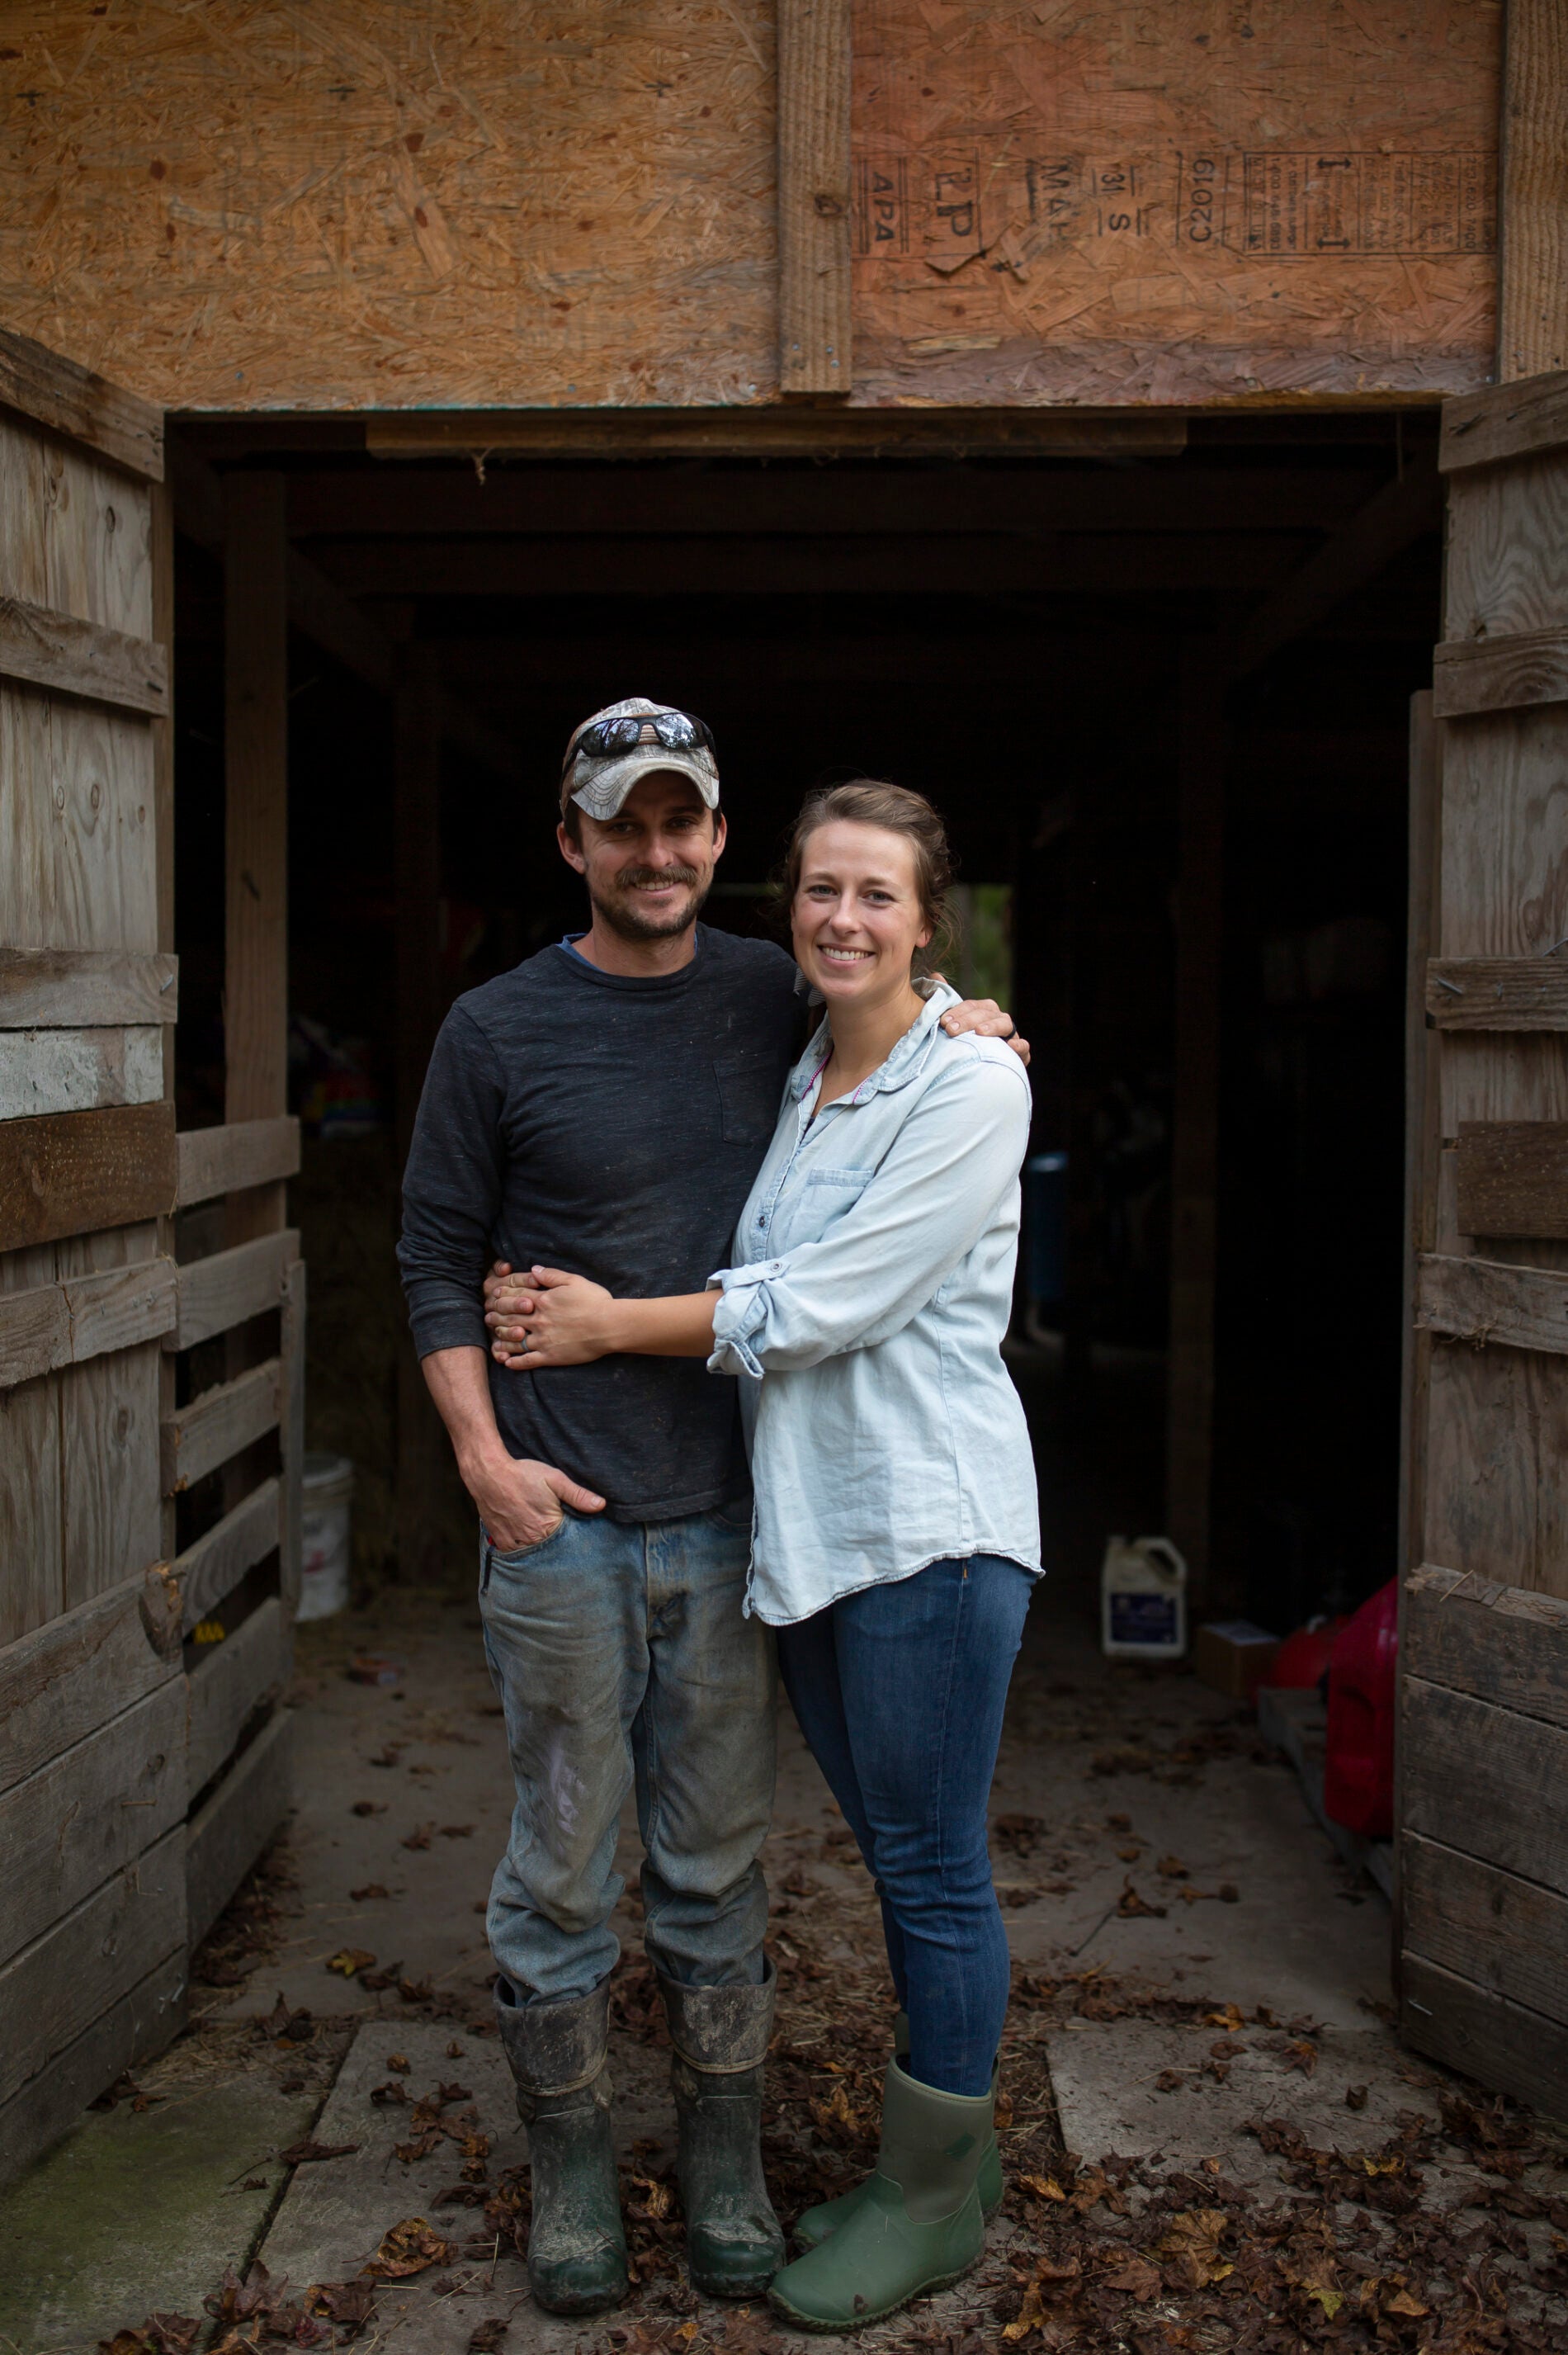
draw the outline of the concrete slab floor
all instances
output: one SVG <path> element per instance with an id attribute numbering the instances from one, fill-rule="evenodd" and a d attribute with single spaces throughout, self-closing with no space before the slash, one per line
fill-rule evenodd
<path id="1" fill-rule="evenodd" d="M 1046 2182 L 1075 2180 L 1062 2144 L 1090 2166 L 1135 2154 L 1124 2222 L 1094 2210 L 1094 2230 L 1115 2236 L 1185 2181 L 1224 2183 L 1257 2208 L 1291 2199 L 1289 2161 L 1250 2129 L 1255 2121 L 1322 2149 L 1375 2153 L 1413 2123 L 1432 2125 L 1455 2082 L 1403 2051 L 1389 2027 L 1389 1913 L 1371 1885 L 1353 1882 L 1308 1815 L 1291 1774 L 1262 1752 L 1242 1712 L 1182 1673 L 1108 1668 L 1066 1591 L 1039 1594 L 1012 1694 L 993 1802 L 994 1853 L 1018 1984 L 1004 2056 L 1003 2155 L 1016 2179 L 978 2274 L 856 2343 L 905 2348 L 916 2331 L 990 2349 L 1062 2217 Z M 223 2199 L 246 2153 L 192 2141 L 179 2179 L 207 2192 L 140 2194 L 146 2261 L 122 2274 L 113 2320 L 129 2325 L 154 2307 L 195 2314 L 249 2230 L 275 2281 L 350 2281 L 399 2222 L 425 2218 L 453 2252 L 411 2280 L 378 2289 L 373 2338 L 431 2355 L 465 2348 L 477 2321 L 504 2321 L 511 2352 L 757 2346 L 772 2326 L 696 2301 L 680 2273 L 678 2222 L 641 2231 L 649 2276 L 620 2315 L 566 2325 L 534 2311 L 520 2259 L 484 2214 L 524 2157 L 503 2062 L 490 2036 L 482 1905 L 511 1806 L 506 1762 L 471 1604 L 392 1593 L 374 1611 L 301 1632 L 299 1804 L 287 1844 L 293 1879 L 266 1960 L 234 1941 L 244 1985 L 196 1990 L 207 2035 L 248 2040 L 276 2075 L 297 2065 L 261 2032 L 275 2006 L 348 2021 L 353 2046 L 319 2117 L 280 2112 L 265 2140 L 281 2149 L 301 2133 L 354 2150 L 295 2169 L 273 2213 L 271 2173 L 245 2212 Z M 784 1715 L 777 1815 L 767 1854 L 782 1987 L 767 2145 L 781 2215 L 863 2169 L 874 2142 L 875 2088 L 891 2019 L 874 1894 L 789 1715 Z M 655 2216 L 667 2207 L 673 2138 L 665 2051 L 645 2006 L 633 1828 L 621 1831 L 621 2007 L 611 2054 L 624 2185 Z M 457 2084 L 443 2114 L 489 2139 L 473 2206 L 442 2202 L 461 2165 L 454 2139 L 405 2160 L 407 2105 L 371 2093 L 387 2083 L 418 2094 Z M 71 2348 L 106 2331 L 107 2302 L 72 2306 L 54 2259 L 29 2307 Z M 50 2206 L 44 2180 L 73 2142 L 0 2205 L 0 2253 L 26 2243 L 26 2218 Z M 1475 2154 L 1457 2147 L 1428 2168 L 1423 2201 L 1453 2201 L 1477 2181 Z M 348 1678 L 351 1656 L 384 1650 L 406 1661 L 401 1699 Z M 67 2258 L 79 2232 L 90 2274 L 97 2243 L 84 2222 L 54 2231 Z M 1550 2163 L 1533 2145 L 1514 2185 L 1527 2194 Z M 1521 2262 L 1545 2262 L 1540 2219 L 1524 2227 Z M 1078 2333 L 1085 2350 L 1130 2343 L 1112 2334 Z M 1151 2329 L 1163 2306 L 1128 2315 Z M 1227 2346 L 1206 2330 L 1181 2346 Z"/>
<path id="2" fill-rule="evenodd" d="M 281 2155 L 309 2131 L 346 2041 L 321 2036 L 314 2050 L 283 2059 L 245 2030 L 187 2037 L 139 2072 L 111 2109 L 91 2111 L 36 2168 L 0 2196 L 0 2350 L 10 2355 L 75 2355 L 154 2309 L 196 2314 L 228 2266 L 246 2264 L 291 2175 Z"/>

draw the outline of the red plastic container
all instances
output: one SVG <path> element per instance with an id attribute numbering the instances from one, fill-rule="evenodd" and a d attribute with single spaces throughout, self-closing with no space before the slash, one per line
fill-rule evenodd
<path id="1" fill-rule="evenodd" d="M 1326 1813 L 1351 1830 L 1372 1839 L 1391 1837 L 1393 1821 L 1394 1738 L 1397 1676 L 1397 1581 L 1391 1581 L 1354 1614 L 1335 1643 L 1330 1666 L 1324 1789 Z"/>
<path id="2" fill-rule="evenodd" d="M 1329 1668 L 1335 1641 L 1348 1623 L 1340 1616 L 1331 1620 L 1319 1619 L 1293 1632 L 1279 1646 L 1264 1681 L 1272 1688 L 1308 1689 L 1317 1687 Z"/>

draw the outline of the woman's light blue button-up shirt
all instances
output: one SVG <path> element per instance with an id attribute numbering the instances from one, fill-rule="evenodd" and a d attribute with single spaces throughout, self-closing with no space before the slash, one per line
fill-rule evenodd
<path id="1" fill-rule="evenodd" d="M 923 1013 L 880 1068 L 852 1093 L 816 1112 L 831 1039 L 824 1022 L 789 1079 L 778 1129 L 736 1231 L 737 1264 L 710 1279 L 720 1290 L 709 1370 L 747 1377 L 756 1503 L 749 1607 L 770 1625 L 789 1625 L 867 1585 L 906 1578 L 940 1558 L 997 1553 L 1040 1572 L 1038 1514 L 1032 1450 L 1021 1401 L 999 1353 L 1011 1311 L 1030 1098 L 1023 1067 L 1007 1044 L 939 1028 L 957 993 L 935 984 Z"/>

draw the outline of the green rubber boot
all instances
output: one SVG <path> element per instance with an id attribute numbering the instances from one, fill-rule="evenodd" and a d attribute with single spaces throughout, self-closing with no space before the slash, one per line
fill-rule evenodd
<path id="1" fill-rule="evenodd" d="M 795 2242 L 806 2250 L 816 2246 L 842 2224 L 864 2195 L 869 2184 L 869 2178 L 847 2192 L 803 2211 L 791 2230 Z M 998 2146 L 993 2129 L 982 2156 L 977 2184 L 983 2217 L 989 2222 L 1000 2209 L 1005 2188 Z M 906 2059 L 910 2045 L 908 2015 L 901 2009 L 895 2017 L 895 2050 L 897 2059 Z M 998 2073 L 994 2069 L 991 2091 L 993 2102 L 996 2094 Z"/>
<path id="2" fill-rule="evenodd" d="M 969 2270 L 984 2252 L 984 2226 L 977 2187 L 980 2165 L 993 2122 L 993 2095 L 959 2096 L 919 2083 L 894 2062 L 886 2072 L 881 2145 L 876 2169 L 853 2211 L 832 2234 L 776 2275 L 768 2294 L 774 2311 L 799 2328 L 826 2332 L 856 2332 L 919 2296 L 945 2288 Z"/>
<path id="3" fill-rule="evenodd" d="M 695 2288 L 711 2297 L 759 2298 L 786 2255 L 784 2240 L 767 2190 L 759 2150 L 763 2069 L 772 2025 L 776 1984 L 775 1967 L 768 1962 L 762 1986 L 692 1987 L 658 1975 L 674 2048 L 671 2072 L 679 2126 L 677 2174 L 687 2232 L 688 2264 Z"/>
<path id="4" fill-rule="evenodd" d="M 502 2040 L 515 2083 L 519 2115 L 528 2129 L 533 2208 L 526 2264 L 535 2303 L 550 2313 L 588 2315 L 619 2306 L 628 2294 L 630 2280 L 610 2121 L 611 2089 L 607 2066 L 609 1979 L 585 1998 L 518 2005 L 504 1977 L 497 1979 L 493 1999 Z"/>

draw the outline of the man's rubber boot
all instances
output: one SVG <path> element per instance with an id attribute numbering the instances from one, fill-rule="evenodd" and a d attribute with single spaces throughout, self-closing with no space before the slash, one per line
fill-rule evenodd
<path id="1" fill-rule="evenodd" d="M 847 2192 L 803 2211 L 792 2229 L 794 2241 L 804 2249 L 815 2247 L 840 2225 L 865 2194 L 869 2178 Z M 993 2129 L 981 2159 L 977 2184 L 983 2217 L 989 2222 L 1000 2208 L 1005 2189 L 998 2145 Z M 900 2009 L 895 2019 L 895 2053 L 899 2060 L 906 2059 L 910 2045 L 908 2015 Z M 991 2094 L 993 2101 L 997 2091 L 998 2071 L 993 2069 Z"/>
<path id="2" fill-rule="evenodd" d="M 828 2238 L 777 2275 L 768 2295 L 775 2312 L 797 2328 L 821 2332 L 856 2332 L 919 2296 L 946 2287 L 969 2269 L 983 2253 L 985 2229 L 977 2186 L 979 2169 L 993 2123 L 993 2095 L 959 2096 L 921 2084 L 894 2061 L 886 2071 L 881 2145 L 877 2167 L 853 2211 Z"/>
<path id="3" fill-rule="evenodd" d="M 768 1962 L 762 1986 L 693 1987 L 658 1974 L 674 2050 L 671 2072 L 679 2126 L 677 2174 L 685 2222 L 691 2279 L 699 2291 L 713 2297 L 760 2297 L 786 2255 L 783 2235 L 768 2198 L 759 2153 L 763 2073 L 774 2011 L 776 1972 Z"/>
<path id="4" fill-rule="evenodd" d="M 532 2220 L 526 2260 L 535 2304 L 550 2312 L 582 2316 L 619 2306 L 628 2294 L 630 2280 L 611 2129 L 611 2088 L 607 2067 L 609 1979 L 584 1998 L 519 2005 L 503 1977 L 494 1986 L 495 2010 L 503 2048 L 515 2083 L 519 2115 L 528 2129 L 532 2185 Z"/>

